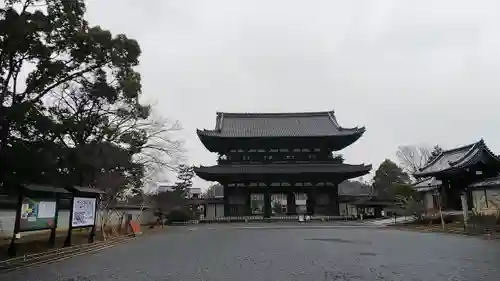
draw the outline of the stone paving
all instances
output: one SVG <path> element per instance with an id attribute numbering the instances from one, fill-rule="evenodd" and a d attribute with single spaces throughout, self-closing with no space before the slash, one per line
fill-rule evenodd
<path id="1" fill-rule="evenodd" d="M 316 225 L 280 224 L 217 224 L 171 227 L 168 231 L 145 236 L 124 245 L 50 264 L 0 275 L 2 281 L 38 280 L 42 281 L 65 280 L 145 280 L 249 280 L 298 280 L 302 281 L 343 280 L 367 281 L 372 280 L 421 280 L 438 281 L 445 280 L 492 281 L 500 280 L 500 242 L 436 233 L 421 233 L 354 224 L 337 223 Z"/>

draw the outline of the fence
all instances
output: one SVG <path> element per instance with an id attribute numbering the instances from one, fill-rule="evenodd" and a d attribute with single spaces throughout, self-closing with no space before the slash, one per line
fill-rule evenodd
<path id="1" fill-rule="evenodd" d="M 131 214 L 133 219 L 139 218 L 139 222 L 144 225 L 155 223 L 156 219 L 154 216 L 153 210 L 147 209 L 141 212 L 141 208 L 120 208 L 111 214 L 107 224 L 113 226 L 118 225 L 123 215 Z M 16 211 L 12 209 L 2 210 L 0 208 L 0 237 L 8 237 L 12 236 L 15 221 Z M 68 229 L 69 225 L 70 210 L 59 210 L 58 217 L 58 223 L 57 230 L 63 230 Z M 101 216 L 99 211 L 98 213 L 96 223 L 97 226 L 100 226 L 101 222 Z M 32 232 L 28 232 L 22 234 L 27 235 L 37 233 L 37 231 Z"/>
<path id="2" fill-rule="evenodd" d="M 265 218 L 262 216 L 237 216 L 225 217 L 205 218 L 194 221 L 186 222 L 190 224 L 193 223 L 208 223 L 231 222 L 241 222 L 264 221 L 299 221 L 299 215 L 289 215 L 287 216 L 274 216 L 269 218 Z M 308 216 L 308 220 L 313 221 L 317 221 L 350 220 L 356 220 L 357 218 L 353 216 L 321 216 Z"/>

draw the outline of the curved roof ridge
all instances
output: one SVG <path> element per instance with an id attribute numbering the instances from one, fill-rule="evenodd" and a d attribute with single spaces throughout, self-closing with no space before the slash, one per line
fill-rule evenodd
<path id="1" fill-rule="evenodd" d="M 443 151 L 435 157 L 429 162 L 424 165 L 423 167 L 419 168 L 419 171 L 422 171 L 433 165 L 435 163 L 443 156 L 444 152 Z"/>
<path id="2" fill-rule="evenodd" d="M 366 163 L 359 164 L 337 163 L 269 163 L 265 164 L 261 163 L 242 163 L 234 164 L 236 163 L 228 164 L 206 165 L 193 166 L 196 168 L 200 168 L 221 167 L 259 167 L 266 166 L 264 167 L 283 166 L 287 167 L 294 166 L 305 166 L 328 167 L 335 166 L 346 167 L 372 168 L 372 164 L 364 164 Z"/>
<path id="3" fill-rule="evenodd" d="M 224 113 L 220 112 L 217 112 L 216 115 L 216 124 L 215 131 L 221 131 L 222 127 L 223 117 Z"/>
<path id="4" fill-rule="evenodd" d="M 477 145 L 482 142 L 482 138 L 480 141 L 472 143 L 465 145 L 460 146 L 452 149 L 444 150 L 443 152 L 447 153 L 454 152 L 460 150 L 467 149 L 465 148 L 470 147 L 469 149 Z"/>
<path id="5" fill-rule="evenodd" d="M 342 128 L 342 125 L 341 127 L 336 118 L 336 117 L 333 112 L 329 112 L 328 115 L 330 119 L 334 124 L 335 125 L 339 128 Z"/>
<path id="6" fill-rule="evenodd" d="M 500 161 L 500 155 L 497 155 L 492 152 L 486 144 L 482 138 L 481 140 L 483 145 L 483 149 L 484 149 L 493 157 L 499 161 Z"/>
<path id="7" fill-rule="evenodd" d="M 433 177 L 429 176 L 428 177 L 424 177 L 420 179 L 416 179 L 418 180 L 414 183 L 412 184 L 415 185 L 416 185 L 429 180 L 432 180 Z"/>
<path id="8" fill-rule="evenodd" d="M 316 116 L 318 115 L 323 116 L 327 115 L 334 114 L 334 110 L 330 110 L 328 111 L 319 111 L 297 112 L 261 112 L 263 113 L 257 112 L 217 112 L 218 115 L 223 115 L 227 117 L 243 117 L 241 118 L 250 117 L 284 117 L 291 116 L 289 117 L 300 116 Z"/>
<path id="9" fill-rule="evenodd" d="M 454 166 L 458 163 L 462 161 L 468 157 L 473 152 L 477 149 L 483 147 L 484 143 L 482 139 L 481 140 L 473 144 L 472 145 L 464 155 L 460 158 L 454 161 L 449 161 L 450 166 Z M 467 148 L 467 146 L 464 146 L 463 149 Z"/>
<path id="10" fill-rule="evenodd" d="M 449 163 L 455 165 L 459 163 L 463 160 L 467 158 L 474 149 L 481 149 L 487 153 L 494 159 L 500 162 L 500 157 L 494 154 L 489 148 L 486 144 L 482 138 L 480 141 L 476 143 L 474 147 L 465 155 L 460 159 L 451 163 Z M 461 164 L 464 165 L 473 160 L 470 159 L 464 163 Z"/>

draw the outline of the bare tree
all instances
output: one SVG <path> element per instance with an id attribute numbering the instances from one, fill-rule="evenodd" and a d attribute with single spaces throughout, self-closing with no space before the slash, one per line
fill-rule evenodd
<path id="1" fill-rule="evenodd" d="M 134 162 L 144 167 L 144 175 L 142 180 L 144 191 L 148 192 L 154 190 L 158 181 L 168 179 L 168 173 L 177 171 L 178 165 L 185 161 L 185 151 L 183 147 L 183 141 L 176 136 L 176 133 L 183 129 L 177 121 L 173 122 L 160 117 L 154 117 L 140 125 L 146 133 L 145 137 L 148 141 L 141 146 L 139 152 L 134 155 Z"/>
<path id="2" fill-rule="evenodd" d="M 109 230 L 111 230 L 111 233 L 116 234 L 116 228 L 121 226 L 116 226 L 110 225 L 111 229 L 108 227 L 114 214 L 116 216 L 116 207 L 118 203 L 123 200 L 126 195 L 127 190 L 128 190 L 126 181 L 122 174 L 113 171 L 113 172 L 100 173 L 95 183 L 96 188 L 104 191 L 104 195 L 102 197 L 100 201 L 99 213 L 100 219 L 100 229 L 102 234 L 105 241 L 107 240 L 107 235 Z M 121 224 L 121 219 L 119 221 Z"/>
<path id="3" fill-rule="evenodd" d="M 424 167 L 428 160 L 431 155 L 431 150 L 427 147 L 419 147 L 411 145 L 405 146 L 399 146 L 396 154 L 400 163 L 400 165 L 404 171 L 412 175 L 413 174 L 423 167 Z"/>

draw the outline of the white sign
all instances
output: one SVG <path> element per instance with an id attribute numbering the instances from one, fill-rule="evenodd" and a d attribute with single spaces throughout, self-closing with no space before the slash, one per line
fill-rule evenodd
<path id="1" fill-rule="evenodd" d="M 40 201 L 38 205 L 38 214 L 37 218 L 54 218 L 55 216 L 56 206 L 56 202 L 50 201 Z"/>
<path id="2" fill-rule="evenodd" d="M 95 222 L 96 198 L 92 198 L 74 197 L 73 206 L 73 210 L 72 227 L 94 226 Z"/>

